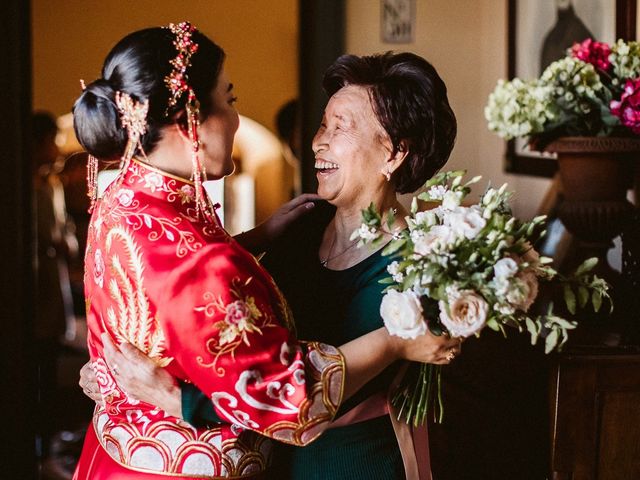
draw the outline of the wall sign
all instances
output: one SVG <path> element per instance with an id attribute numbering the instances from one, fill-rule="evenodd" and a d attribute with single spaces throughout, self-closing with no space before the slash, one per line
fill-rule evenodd
<path id="1" fill-rule="evenodd" d="M 386 43 L 410 43 L 414 41 L 415 21 L 415 0 L 381 0 L 381 33 L 382 41 Z"/>

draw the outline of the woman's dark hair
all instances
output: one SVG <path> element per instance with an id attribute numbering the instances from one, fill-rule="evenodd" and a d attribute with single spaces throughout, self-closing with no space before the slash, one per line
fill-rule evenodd
<path id="1" fill-rule="evenodd" d="M 118 42 L 108 55 L 102 69 L 102 77 L 87 86 L 73 106 L 74 128 L 79 142 L 89 153 L 101 159 L 114 159 L 123 155 L 127 141 L 127 131 L 122 127 L 115 101 L 115 91 L 125 92 L 139 102 L 150 101 L 147 119 L 147 132 L 140 140 L 145 153 L 151 153 L 160 138 L 162 127 L 175 122 L 177 113 L 184 110 L 187 93 L 183 95 L 174 107 L 167 109 L 170 94 L 164 79 L 174 69 L 170 62 L 179 54 L 172 42 L 177 38 L 168 28 L 155 27 L 131 33 Z M 186 73 L 199 102 L 201 115 L 206 118 L 211 109 L 210 91 L 215 87 L 225 56 L 224 51 L 202 33 L 195 31 L 191 39 L 198 44 L 198 51 L 191 56 L 191 64 Z"/>
<path id="2" fill-rule="evenodd" d="M 446 163 L 454 144 L 457 131 L 456 118 L 448 102 L 446 86 L 432 65 L 423 58 L 411 53 L 387 53 L 368 56 L 343 55 L 332 64 L 324 75 L 323 86 L 327 94 L 331 96 L 343 87 L 349 85 L 363 86 L 368 89 L 373 109 L 380 123 L 390 137 L 395 154 L 401 147 L 401 142 L 406 142 L 409 151 L 404 163 L 393 175 L 398 193 L 408 193 L 417 190 Z"/>

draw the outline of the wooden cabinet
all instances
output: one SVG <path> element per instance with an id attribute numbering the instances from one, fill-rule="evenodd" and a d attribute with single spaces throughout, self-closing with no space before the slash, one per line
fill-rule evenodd
<path id="1" fill-rule="evenodd" d="M 565 353 L 560 356 L 551 376 L 552 382 L 551 442 L 552 448 L 551 468 L 553 480 L 640 480 L 640 350 L 636 348 L 627 350 L 610 351 L 600 348 L 577 353 Z"/>

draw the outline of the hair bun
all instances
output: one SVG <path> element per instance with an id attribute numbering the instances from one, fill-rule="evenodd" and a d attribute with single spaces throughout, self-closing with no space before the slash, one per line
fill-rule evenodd
<path id="1" fill-rule="evenodd" d="M 111 159 L 120 157 L 124 152 L 127 141 L 126 131 L 121 126 L 119 115 L 115 102 L 116 89 L 108 80 L 101 78 L 86 86 L 82 93 L 73 106 L 74 128 L 78 141 L 88 153 L 100 159 Z"/>

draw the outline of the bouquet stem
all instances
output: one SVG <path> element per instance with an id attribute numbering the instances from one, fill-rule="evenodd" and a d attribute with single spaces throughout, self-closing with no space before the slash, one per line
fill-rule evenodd
<path id="1" fill-rule="evenodd" d="M 391 401 L 392 405 L 398 409 L 397 415 L 398 421 L 403 419 L 406 423 L 417 427 L 424 424 L 430 411 L 433 410 L 434 420 L 438 423 L 442 423 L 444 412 L 441 391 L 441 365 L 412 363 L 409 367 Z"/>

